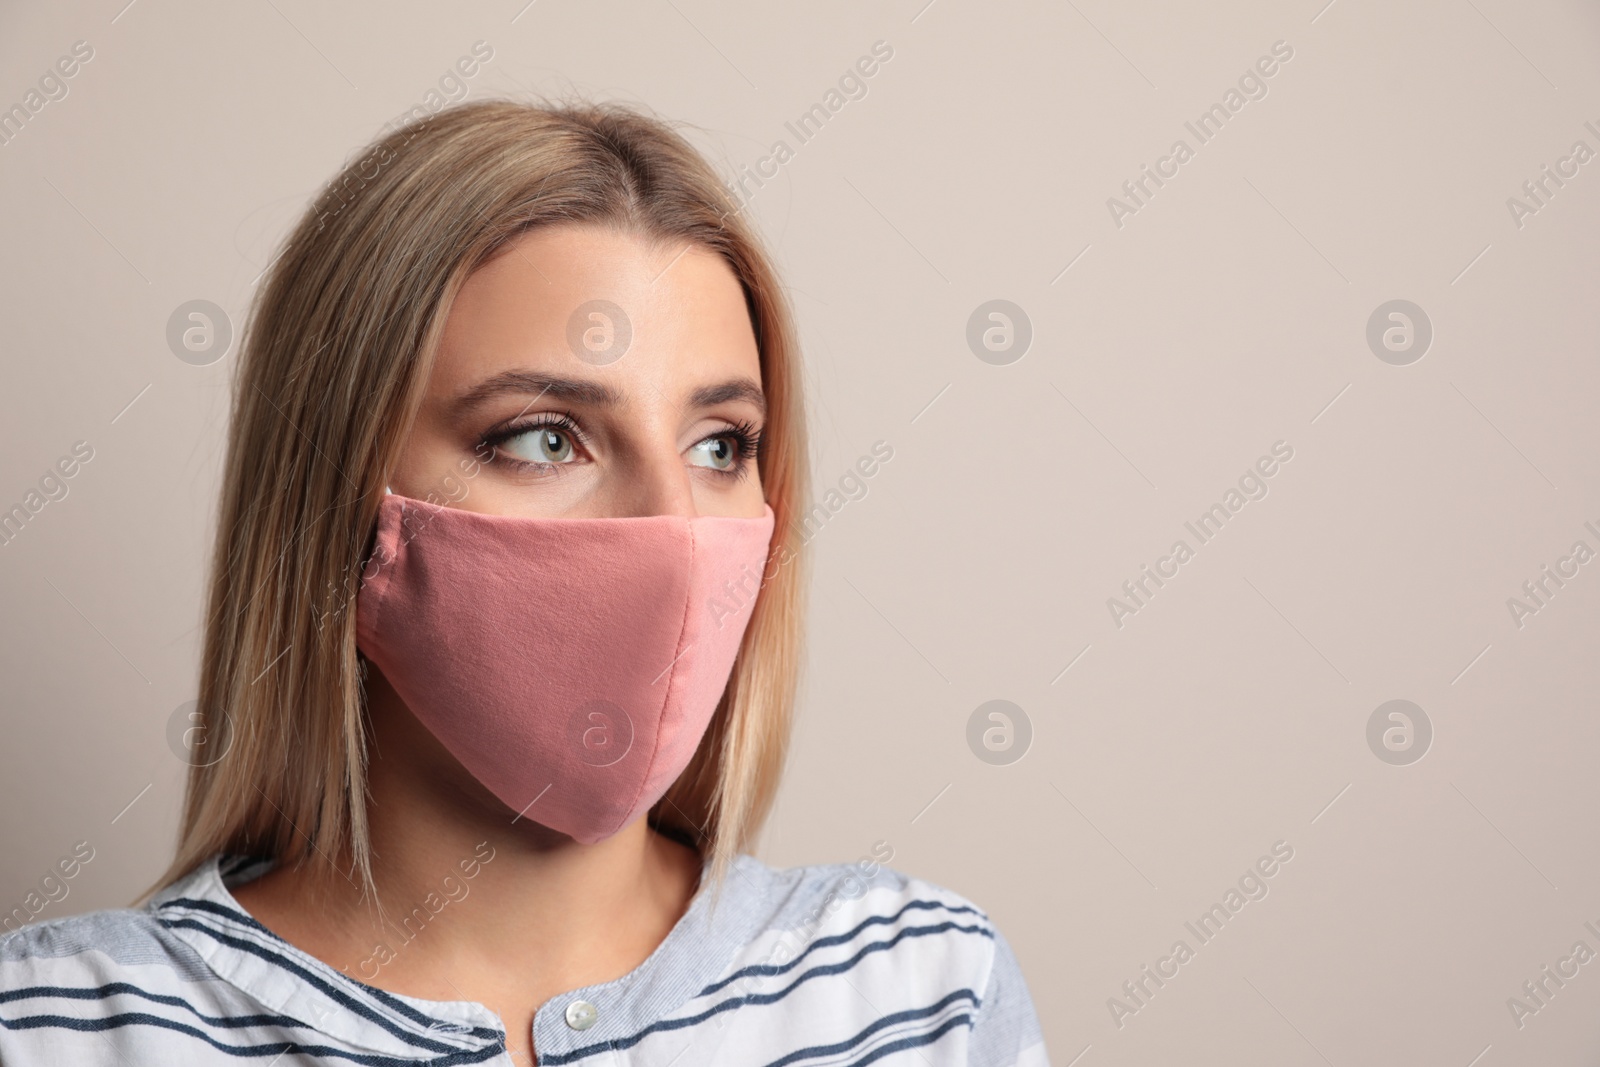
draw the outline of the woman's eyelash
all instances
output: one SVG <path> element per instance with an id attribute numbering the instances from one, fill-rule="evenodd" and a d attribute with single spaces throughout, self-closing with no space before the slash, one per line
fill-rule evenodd
<path id="1" fill-rule="evenodd" d="M 758 455 L 761 433 L 752 422 L 740 421 L 731 425 L 728 429 L 709 436 L 716 437 L 729 437 L 735 440 L 741 461 L 751 460 Z"/>
<path id="2" fill-rule="evenodd" d="M 509 439 L 541 429 L 552 428 L 568 434 L 575 443 L 583 444 L 584 436 L 576 421 L 564 413 L 551 412 L 486 433 L 481 437 L 474 451 L 487 462 L 494 460 L 535 467 L 548 467 L 560 465 L 527 460 L 500 452 L 498 446 Z M 762 434 L 753 422 L 742 420 L 731 424 L 728 428 L 709 435 L 704 440 L 723 437 L 733 439 L 740 462 L 738 468 L 717 472 L 731 476 L 741 474 L 748 461 L 757 458 Z"/>
<path id="3" fill-rule="evenodd" d="M 584 437 L 576 422 L 568 414 L 553 412 L 540 415 L 530 420 L 513 424 L 499 430 L 492 430 L 483 435 L 475 449 L 481 456 L 486 450 L 491 458 L 537 466 L 552 466 L 503 454 L 496 447 L 507 440 L 537 430 L 547 428 L 558 429 L 569 435 L 576 443 L 583 443 Z"/>

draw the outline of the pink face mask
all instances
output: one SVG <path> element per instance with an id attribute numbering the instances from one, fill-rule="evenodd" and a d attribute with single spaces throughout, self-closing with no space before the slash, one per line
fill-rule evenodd
<path id="1" fill-rule="evenodd" d="M 366 566 L 357 603 L 358 646 L 417 717 L 469 771 L 514 812 L 588 844 L 622 830 L 659 800 L 690 761 L 724 692 L 761 580 L 775 519 L 769 505 L 761 518 L 660 516 L 588 519 L 511 517 L 478 513 L 389 494 L 380 506 L 375 550 Z"/>

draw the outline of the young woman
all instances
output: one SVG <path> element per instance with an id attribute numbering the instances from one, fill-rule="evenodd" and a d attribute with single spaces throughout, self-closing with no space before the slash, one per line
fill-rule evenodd
<path id="1" fill-rule="evenodd" d="M 141 906 L 34 924 L 0 939 L 0 1061 L 8 1066 L 134 1064 L 921 1064 L 1046 1065 L 1031 997 L 1008 944 L 983 911 L 957 893 L 889 868 L 886 843 L 860 862 L 773 870 L 745 851 L 768 813 L 783 762 L 796 681 L 805 569 L 795 518 L 807 495 L 806 452 L 794 330 L 775 273 L 715 173 L 676 131 L 621 106 L 538 107 L 498 100 L 452 108 L 392 132 L 347 166 L 290 236 L 258 295 L 240 357 L 208 610 L 191 776 L 177 857 Z"/>

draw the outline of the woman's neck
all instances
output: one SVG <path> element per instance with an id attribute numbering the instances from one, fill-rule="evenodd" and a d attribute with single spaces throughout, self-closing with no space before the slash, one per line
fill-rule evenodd
<path id="1" fill-rule="evenodd" d="M 365 984 L 429 1000 L 477 1000 L 500 1012 L 510 1028 L 525 1024 L 543 1001 L 575 988 L 621 977 L 639 965 L 674 927 L 698 889 L 704 861 L 694 849 L 649 829 L 643 817 L 605 841 L 587 846 L 509 812 L 444 750 L 373 671 L 368 679 L 371 738 L 367 779 L 372 875 L 383 915 L 360 891 L 360 878 L 323 860 L 297 869 L 279 867 L 234 892 L 243 907 L 284 939 Z"/>

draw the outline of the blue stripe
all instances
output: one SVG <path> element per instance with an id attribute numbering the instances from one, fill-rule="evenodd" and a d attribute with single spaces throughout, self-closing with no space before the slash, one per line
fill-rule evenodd
<path id="1" fill-rule="evenodd" d="M 982 912 L 972 906 L 954 906 L 936 901 L 915 900 L 908 903 L 891 915 L 870 917 L 846 932 L 814 940 L 804 952 L 784 964 L 770 965 L 751 965 L 703 988 L 697 996 L 704 997 L 745 976 L 768 976 L 780 974 L 795 967 L 813 951 L 852 940 L 863 930 L 870 926 L 895 922 L 909 910 L 939 908 L 954 913 L 968 913 L 987 918 Z"/>
<path id="2" fill-rule="evenodd" d="M 951 1019 L 930 1033 L 918 1036 L 910 1036 L 888 1044 L 870 1052 L 865 1056 L 853 1062 L 849 1067 L 863 1067 L 886 1055 L 905 1049 L 931 1044 L 957 1025 L 965 1024 L 971 1027 L 974 1021 L 965 1013 Z"/>
<path id="3" fill-rule="evenodd" d="M 152 993 L 126 982 L 112 982 L 95 988 L 48 986 L 34 986 L 13 990 L 0 991 L 0 1004 L 42 997 L 56 997 L 72 1000 L 101 1000 L 113 995 L 122 994 L 135 995 L 154 1002 L 172 1006 L 182 1007 L 203 1021 L 214 1026 L 235 1028 L 262 1025 L 286 1026 L 312 1030 L 317 1029 L 294 1018 L 279 1014 L 259 1014 L 243 1016 L 217 1017 L 205 1014 L 181 997 Z"/>
<path id="4" fill-rule="evenodd" d="M 434 1041 L 409 1031 L 381 1013 L 339 990 L 291 960 L 280 957 L 251 942 L 224 934 L 194 920 L 178 920 L 160 919 L 165 927 L 193 929 L 206 934 L 223 944 L 245 951 L 274 963 L 317 988 L 362 1018 L 377 1024 L 391 1034 L 427 1051 L 446 1052 L 455 1050 L 458 1046 Z M 479 1037 L 485 1036 L 482 1028 L 473 1028 L 472 1036 Z M 487 1036 L 499 1040 L 502 1036 L 498 1031 L 489 1031 Z M 439 1021 L 445 1025 L 454 1025 L 445 1020 Z"/>
<path id="5" fill-rule="evenodd" d="M 397 1015 L 414 1022 L 431 1032 L 438 1025 L 458 1027 L 457 1023 L 428 1016 L 383 990 L 339 974 L 339 980 L 353 986 Z M 179 905 L 229 918 L 263 934 L 276 944 L 292 947 L 272 931 L 247 914 L 209 901 L 190 898 L 176 898 L 162 903 L 161 907 Z M 256 945 L 251 951 L 281 965 L 299 975 L 307 974 L 293 960 Z M 499 1039 L 502 1035 L 500 1031 L 482 1027 L 472 1027 L 461 1032 L 483 1039 Z M 189 921 L 190 927 L 208 933 L 222 941 L 222 936 L 208 927 Z"/>
<path id="6" fill-rule="evenodd" d="M 567 1053 L 540 1054 L 540 1064 L 553 1067 L 575 1061 L 602 1049 L 620 1050 L 632 1047 L 654 1032 L 675 1030 L 696 1025 L 720 1013 L 749 1005 L 768 1005 L 782 1000 L 802 984 L 814 978 L 849 971 L 867 955 L 889 949 L 905 937 L 926 936 L 954 931 L 993 937 L 991 930 L 985 927 L 963 926 L 951 921 L 934 925 L 904 928 L 888 941 L 872 942 L 862 948 L 853 956 L 838 963 L 818 966 L 802 974 L 782 990 L 767 994 L 748 994 L 722 1001 L 694 1016 L 658 1021 L 631 1035 L 611 1041 L 585 1046 Z"/>
<path id="7" fill-rule="evenodd" d="M 449 1055 L 429 1060 L 402 1059 L 386 1055 L 352 1052 L 324 1045 L 303 1045 L 289 1040 L 246 1046 L 234 1046 L 221 1043 L 194 1027 L 145 1013 L 125 1013 L 98 1019 L 85 1019 L 55 1015 L 30 1016 L 12 1020 L 0 1018 L 0 1027 L 18 1031 L 51 1028 L 62 1028 L 80 1032 L 100 1032 L 132 1025 L 146 1025 L 176 1031 L 203 1041 L 219 1051 L 238 1057 L 256 1057 L 281 1054 L 291 1051 L 327 1058 L 334 1058 L 371 1067 L 418 1067 L 419 1063 L 434 1067 L 478 1063 L 499 1055 L 505 1051 L 503 1043 L 473 1051 L 457 1051 Z"/>
<path id="8" fill-rule="evenodd" d="M 935 1016 L 956 1000 L 970 1000 L 974 1011 L 981 1006 L 981 1000 L 969 989 L 964 988 L 952 992 L 933 1004 L 924 1008 L 907 1010 L 881 1017 L 851 1037 L 836 1043 L 799 1049 L 769 1063 L 764 1067 L 782 1067 L 799 1060 L 843 1053 L 862 1044 L 875 1033 L 888 1026 Z M 921 1035 L 911 1035 L 870 1051 L 867 1058 L 855 1062 L 862 1064 L 868 1063 L 892 1051 L 928 1043 L 949 1030 L 952 1025 L 964 1022 L 971 1023 L 971 1016 L 964 1010 L 935 1030 Z"/>

